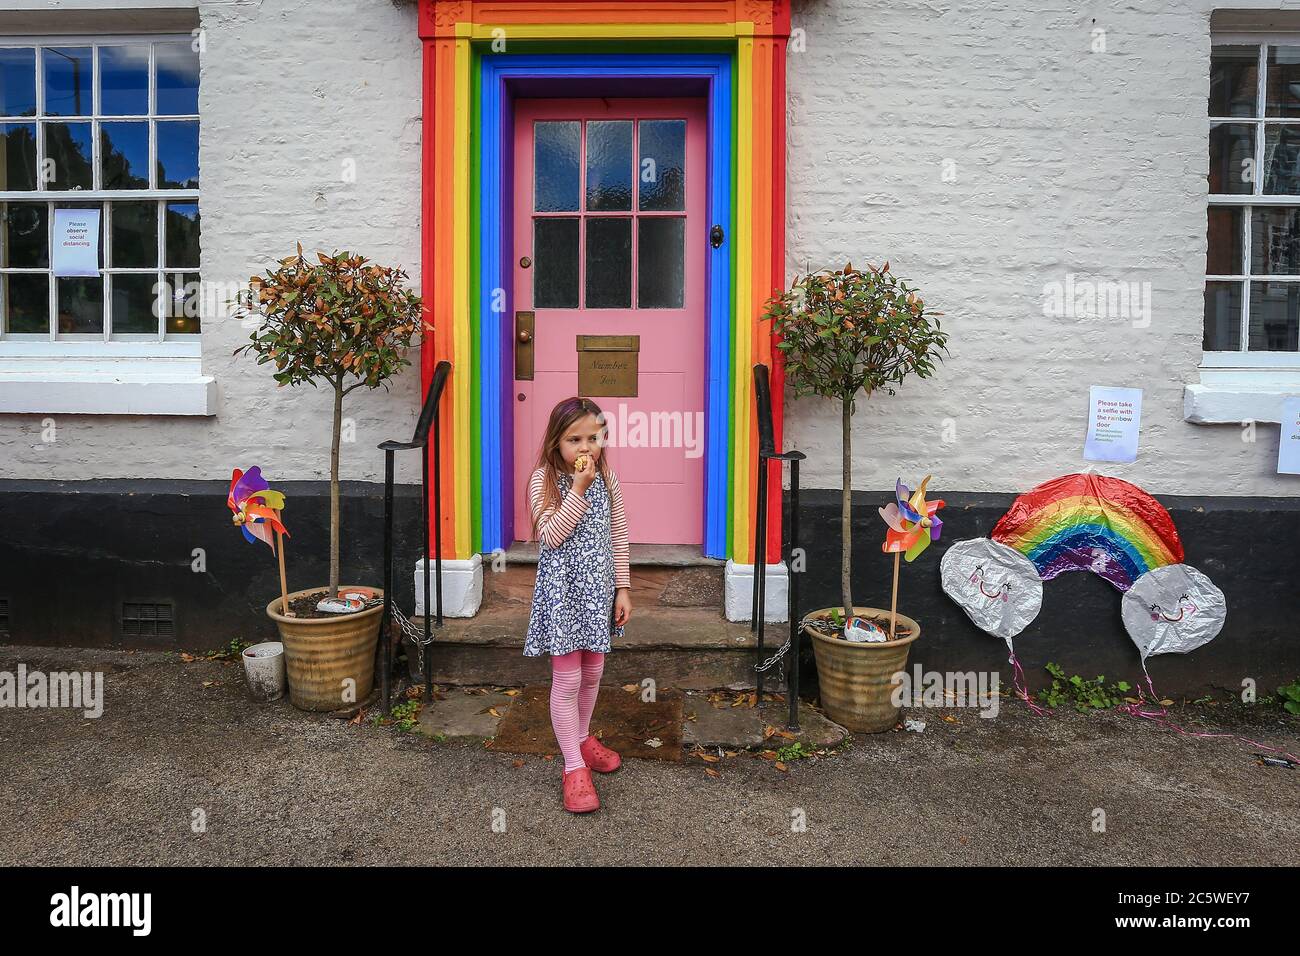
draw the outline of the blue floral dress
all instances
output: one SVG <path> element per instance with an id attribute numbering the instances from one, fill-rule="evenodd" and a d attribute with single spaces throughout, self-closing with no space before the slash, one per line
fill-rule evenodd
<path id="1" fill-rule="evenodd" d="M 589 506 L 570 535 L 556 548 L 539 541 L 539 561 L 529 624 L 523 652 L 524 656 L 563 655 L 579 649 L 607 653 L 611 650 L 611 637 L 623 637 L 624 626 L 614 624 L 615 572 L 612 542 L 610 496 L 602 476 L 598 473 L 583 494 Z M 558 479 L 562 496 L 572 490 L 572 476 L 560 473 Z"/>

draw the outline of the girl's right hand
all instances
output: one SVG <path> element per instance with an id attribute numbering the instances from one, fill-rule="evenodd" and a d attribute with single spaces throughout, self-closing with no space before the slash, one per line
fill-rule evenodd
<path id="1" fill-rule="evenodd" d="M 587 488 L 593 483 L 595 475 L 595 467 L 593 459 L 589 454 L 586 459 L 585 466 L 582 470 L 576 471 L 573 478 L 574 488 L 579 494 L 584 493 Z"/>

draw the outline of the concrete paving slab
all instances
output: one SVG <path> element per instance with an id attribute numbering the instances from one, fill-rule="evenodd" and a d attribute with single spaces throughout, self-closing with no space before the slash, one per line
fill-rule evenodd
<path id="1" fill-rule="evenodd" d="M 512 704 L 512 697 L 502 692 L 490 691 L 485 694 L 467 693 L 465 688 L 454 687 L 441 690 L 443 699 L 424 704 L 415 731 L 426 736 L 469 742 L 480 742 L 495 736 L 497 726 Z M 496 710 L 496 716 L 489 711 Z"/>

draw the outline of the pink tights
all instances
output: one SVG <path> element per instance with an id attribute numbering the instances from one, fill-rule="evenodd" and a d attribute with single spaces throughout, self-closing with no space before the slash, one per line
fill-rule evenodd
<path id="1" fill-rule="evenodd" d="M 593 651 L 579 650 L 560 656 L 552 656 L 552 683 L 550 699 L 550 713 L 555 736 L 564 758 L 566 772 L 586 766 L 578 745 L 589 736 L 589 725 L 599 690 L 599 683 L 603 670 L 605 654 Z"/>

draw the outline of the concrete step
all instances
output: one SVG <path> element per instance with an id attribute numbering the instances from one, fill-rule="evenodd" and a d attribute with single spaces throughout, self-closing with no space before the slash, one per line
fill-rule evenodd
<path id="1" fill-rule="evenodd" d="M 743 689 L 755 687 L 756 639 L 747 622 L 729 622 L 718 607 L 643 606 L 634 601 L 634 614 L 625 627 L 625 635 L 606 660 L 603 682 L 623 684 L 651 679 L 661 686 L 695 691 L 719 688 Z M 470 685 L 518 685 L 550 678 L 547 658 L 526 658 L 522 653 L 531 604 L 531 585 L 528 603 L 485 598 L 483 607 L 474 618 L 445 618 L 442 629 L 434 628 L 433 681 L 439 684 Z M 788 633 L 779 626 L 765 630 L 765 648 L 778 648 Z M 415 618 L 416 627 L 423 627 L 422 618 Z"/>

